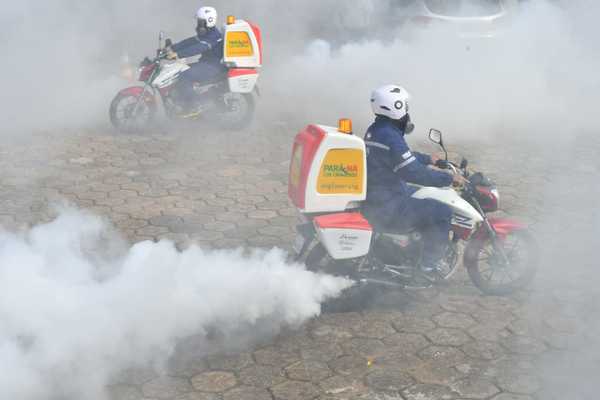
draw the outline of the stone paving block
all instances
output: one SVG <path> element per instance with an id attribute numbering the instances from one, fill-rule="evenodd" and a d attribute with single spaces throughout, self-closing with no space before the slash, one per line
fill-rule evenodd
<path id="1" fill-rule="evenodd" d="M 418 334 L 406 333 L 398 333 L 387 337 L 382 340 L 388 346 L 393 346 L 397 348 L 400 348 L 407 353 L 410 353 L 414 354 L 428 346 L 430 342 L 422 335 Z"/>
<path id="2" fill-rule="evenodd" d="M 544 352 L 548 347 L 541 341 L 537 339 L 529 337 L 511 335 L 505 338 L 501 339 L 500 343 L 510 352 L 517 354 L 528 355 L 538 355 Z"/>
<path id="3" fill-rule="evenodd" d="M 321 362 L 325 363 L 337 358 L 345 354 L 343 349 L 346 348 L 337 343 L 333 342 L 318 342 L 314 343 L 309 347 L 302 348 L 300 351 L 300 355 L 303 361 L 314 361 Z"/>
<path id="4" fill-rule="evenodd" d="M 173 400 L 222 400 L 222 398 L 219 394 L 213 393 L 198 392 L 194 391 L 195 392 L 191 392 L 176 396 Z M 150 399 L 143 399 L 146 400 L 152 400 Z"/>
<path id="5" fill-rule="evenodd" d="M 382 356 L 386 354 L 388 346 L 387 346 L 380 340 L 376 339 L 372 339 L 361 337 L 357 337 L 343 342 L 341 346 L 344 350 L 345 354 L 353 354 L 358 355 L 367 359 L 372 358 L 377 358 Z"/>
<path id="6" fill-rule="evenodd" d="M 540 390 L 541 386 L 539 379 L 533 375 L 509 373 L 505 374 L 501 374 L 497 379 L 498 386 L 505 391 L 520 394 L 533 394 Z"/>
<path id="7" fill-rule="evenodd" d="M 268 366 L 254 365 L 255 366 L 247 367 L 239 372 L 239 378 L 241 382 L 247 385 L 266 389 L 281 383 L 286 380 L 285 375 L 282 369 L 277 367 Z"/>
<path id="8" fill-rule="evenodd" d="M 287 381 L 272 388 L 271 391 L 275 400 L 300 400 L 313 399 L 319 395 L 319 388 L 313 384 L 308 382 L 292 381 Z"/>
<path id="9" fill-rule="evenodd" d="M 496 394 L 500 393 L 500 390 L 489 380 L 478 377 L 470 377 L 465 379 L 457 381 L 449 385 L 452 390 L 458 393 L 461 397 L 471 399 L 487 399 Z"/>
<path id="10" fill-rule="evenodd" d="M 450 312 L 444 312 L 443 314 L 437 315 L 432 318 L 434 322 L 438 324 L 440 327 L 449 328 L 466 329 L 475 324 L 473 318 L 468 315 L 460 313 Z"/>
<path id="11" fill-rule="evenodd" d="M 376 391 L 387 392 L 398 392 L 414 384 L 415 380 L 408 374 L 402 371 L 389 368 L 384 368 L 382 369 L 377 369 L 367 375 L 365 381 L 368 387 Z"/>
<path id="12" fill-rule="evenodd" d="M 426 384 L 417 384 L 402 391 L 402 396 L 407 400 L 449 400 L 457 398 L 457 393 L 453 392 L 449 387 L 440 385 Z"/>
<path id="13" fill-rule="evenodd" d="M 453 367 L 443 366 L 433 361 L 426 362 L 421 362 L 406 370 L 417 382 L 427 384 L 445 385 L 446 386 L 456 381 L 467 377 L 468 373 L 459 370 Z"/>
<path id="14" fill-rule="evenodd" d="M 529 396 L 521 395 L 506 393 L 501 393 L 494 397 L 492 400 L 533 400 L 533 398 Z M 548 398 L 544 397 L 544 400 L 553 400 Z"/>
<path id="15" fill-rule="evenodd" d="M 488 360 L 493 360 L 498 359 L 504 356 L 505 352 L 504 348 L 497 343 L 489 341 L 473 341 L 462 346 L 463 352 L 470 357 L 479 359 Z"/>
<path id="16" fill-rule="evenodd" d="M 332 376 L 333 373 L 326 363 L 324 363 L 317 361 L 303 360 L 287 367 L 285 370 L 286 375 L 289 379 L 294 380 L 313 382 L 319 382 Z"/>
<path id="17" fill-rule="evenodd" d="M 321 324 L 312 329 L 312 335 L 317 339 L 328 339 L 341 340 L 351 338 L 353 337 L 353 333 L 350 329 L 334 325 Z"/>
<path id="18" fill-rule="evenodd" d="M 223 396 L 223 400 L 272 400 L 271 394 L 265 389 L 255 387 L 247 386 L 242 386 L 230 390 L 226 392 Z"/>
<path id="19" fill-rule="evenodd" d="M 295 352 L 286 351 L 286 350 L 270 346 L 258 350 L 253 353 L 253 356 L 257 364 L 277 367 L 280 368 L 284 368 L 296 362 L 300 361 L 300 355 Z"/>
<path id="20" fill-rule="evenodd" d="M 369 360 L 367 357 L 363 357 L 355 355 L 345 355 L 334 360 L 328 363 L 331 369 L 335 371 L 338 375 L 358 377 L 363 375 L 367 373 L 369 366 L 368 364 Z"/>
<path id="21" fill-rule="evenodd" d="M 433 345 L 421 351 L 418 355 L 422 360 L 427 361 L 435 362 L 442 366 L 451 367 L 465 362 L 466 356 L 462 351 L 454 347 L 437 346 Z"/>
<path id="22" fill-rule="evenodd" d="M 251 354 L 245 352 L 241 352 L 236 354 L 222 355 L 218 355 L 207 357 L 206 361 L 209 367 L 216 370 L 233 371 L 239 371 L 255 364 L 252 358 Z"/>
<path id="23" fill-rule="evenodd" d="M 438 328 L 433 330 L 426 333 L 427 337 L 433 344 L 443 346 L 460 346 L 467 343 L 472 340 L 467 334 L 462 331 L 457 329 Z"/>
<path id="24" fill-rule="evenodd" d="M 237 380 L 234 374 L 230 372 L 220 371 L 209 371 L 194 376 L 191 380 L 191 384 L 195 390 L 204 392 L 217 393 L 223 392 L 234 387 L 238 384 Z"/>
<path id="25" fill-rule="evenodd" d="M 319 383 L 319 386 L 326 395 L 330 395 L 339 398 L 353 398 L 356 396 L 364 394 L 368 390 L 359 379 L 354 379 L 350 377 L 346 377 L 335 375 Z"/>
<path id="26" fill-rule="evenodd" d="M 392 319 L 392 322 L 395 329 L 400 332 L 416 333 L 419 334 L 424 333 L 435 328 L 437 326 L 429 319 L 421 317 L 409 316 L 400 316 Z"/>
<path id="27" fill-rule="evenodd" d="M 395 334 L 397 331 L 393 328 L 391 323 L 387 321 L 376 320 L 372 320 L 361 318 L 360 322 L 352 328 L 357 336 L 369 338 L 381 339 Z"/>
<path id="28" fill-rule="evenodd" d="M 160 377 L 145 383 L 142 387 L 142 392 L 146 397 L 160 399 L 169 399 L 177 395 L 193 391 L 192 385 L 187 379 L 172 377 Z"/>

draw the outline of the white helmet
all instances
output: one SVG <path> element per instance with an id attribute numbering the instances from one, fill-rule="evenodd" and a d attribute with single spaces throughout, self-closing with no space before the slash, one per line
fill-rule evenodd
<path id="1" fill-rule="evenodd" d="M 205 28 L 214 28 L 217 24 L 217 19 L 218 15 L 216 9 L 212 7 L 202 7 L 197 11 L 196 16 L 198 22 L 203 24 Z"/>
<path id="2" fill-rule="evenodd" d="M 386 85 L 373 91 L 371 98 L 371 104 L 374 114 L 378 115 L 382 115 L 394 120 L 399 120 L 408 114 L 409 108 L 408 104 L 411 99 L 411 96 L 407 90 L 397 85 Z"/>

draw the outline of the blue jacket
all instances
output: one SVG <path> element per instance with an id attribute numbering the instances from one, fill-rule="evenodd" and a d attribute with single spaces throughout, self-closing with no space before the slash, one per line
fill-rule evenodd
<path id="1" fill-rule="evenodd" d="M 446 173 L 434 170 L 427 167 L 431 162 L 430 156 L 420 153 L 411 151 L 405 140 L 403 131 L 388 118 L 378 116 L 365 135 L 365 142 L 367 146 L 367 177 L 368 181 L 367 192 L 367 205 L 373 216 L 388 219 L 401 212 L 408 198 L 416 191 L 409 187 L 406 182 L 427 186 L 442 187 L 451 185 L 452 176 Z"/>
<path id="2" fill-rule="evenodd" d="M 173 45 L 172 49 L 177 53 L 180 58 L 186 58 L 202 54 L 201 62 L 207 62 L 213 64 L 220 64 L 223 57 L 223 36 L 217 28 L 211 28 L 204 35 L 191 37 Z"/>

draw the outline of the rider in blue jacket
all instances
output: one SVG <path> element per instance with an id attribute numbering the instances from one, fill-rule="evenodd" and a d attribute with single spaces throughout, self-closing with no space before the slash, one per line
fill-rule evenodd
<path id="1" fill-rule="evenodd" d="M 372 109 L 376 116 L 375 122 L 369 127 L 365 137 L 368 152 L 367 159 L 368 182 L 367 207 L 370 217 L 392 229 L 401 229 L 418 228 L 424 236 L 424 250 L 421 268 L 426 278 L 435 280 L 436 273 L 443 265 L 443 259 L 448 241 L 452 212 L 449 206 L 431 199 L 415 199 L 410 196 L 417 190 L 407 185 L 407 182 L 424 186 L 444 187 L 452 184 L 453 180 L 459 181 L 463 178 L 429 168 L 428 165 L 434 164 L 440 158 L 411 151 L 405 140 L 405 135 L 411 133 L 414 127 L 408 114 L 410 95 L 404 88 L 396 85 L 386 85 L 374 91 L 371 98 Z"/>
<path id="2" fill-rule="evenodd" d="M 224 73 L 226 69 L 221 63 L 223 56 L 223 36 L 216 26 L 217 24 L 217 11 L 212 7 L 201 7 L 196 14 L 197 19 L 196 36 L 184 40 L 171 46 L 167 56 L 170 59 L 181 58 L 191 58 L 200 56 L 198 62 L 191 64 L 191 68 L 184 72 L 178 82 L 176 90 L 187 108 L 193 108 L 195 104 L 195 94 L 193 87 L 193 82 L 204 82 L 209 81 Z"/>

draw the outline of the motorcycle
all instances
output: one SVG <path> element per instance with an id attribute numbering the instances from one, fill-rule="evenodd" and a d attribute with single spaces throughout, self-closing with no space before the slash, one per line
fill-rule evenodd
<path id="1" fill-rule="evenodd" d="M 539 262 L 539 253 L 535 238 L 524 223 L 513 220 L 490 217 L 487 215 L 499 209 L 499 193 L 495 184 L 480 172 L 470 173 L 466 158 L 458 165 L 449 161 L 440 131 L 432 129 L 429 134 L 430 140 L 439 145 L 446 155 L 445 159 L 437 162 L 436 167 L 462 175 L 466 182 L 462 187 L 437 188 L 433 187 L 418 187 L 412 197 L 420 199 L 434 199 L 450 206 L 453 211 L 448 245 L 445 257 L 447 268 L 439 272 L 438 281 L 448 280 L 455 272 L 459 264 L 460 244 L 465 243 L 463 263 L 474 285 L 486 295 L 507 295 L 528 285 L 534 278 Z M 360 285 L 379 285 L 398 288 L 430 287 L 431 285 L 415 286 L 423 251 L 423 235 L 416 229 L 401 231 L 391 231 L 381 224 L 364 217 L 363 203 L 358 202 L 355 209 L 344 213 L 302 213 L 303 224 L 298 225 L 295 247 L 297 261 L 304 260 L 307 269 L 350 278 Z"/>
<path id="2" fill-rule="evenodd" d="M 159 48 L 154 59 L 146 57 L 138 67 L 138 79 L 144 86 L 133 86 L 121 90 L 111 102 L 109 113 L 112 125 L 121 132 L 138 132 L 151 125 L 158 111 L 159 99 L 161 100 L 166 116 L 171 119 L 196 120 L 206 115 L 221 128 L 231 130 L 241 129 L 251 122 L 255 109 L 254 92 L 259 93 L 256 84 L 259 75 L 258 70 L 262 61 L 262 44 L 259 28 L 243 20 L 238 20 L 225 26 L 225 57 L 223 62 L 227 69 L 222 75 L 210 82 L 194 83 L 194 90 L 200 102 L 191 112 L 187 112 L 177 100 L 177 94 L 174 88 L 182 73 L 190 68 L 188 62 L 197 60 L 180 59 L 174 60 L 167 60 L 168 49 L 172 44 L 171 40 L 167 39 L 163 48 L 163 32 L 159 36 Z M 227 50 L 227 35 L 241 32 L 247 40 L 242 43 L 238 38 L 236 45 L 248 47 L 242 58 L 236 54 L 227 56 L 232 52 Z"/>

